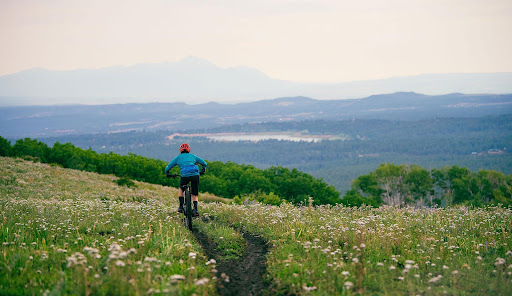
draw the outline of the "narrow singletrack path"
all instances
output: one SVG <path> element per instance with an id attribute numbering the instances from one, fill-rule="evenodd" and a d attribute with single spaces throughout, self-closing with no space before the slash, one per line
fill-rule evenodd
<path id="1" fill-rule="evenodd" d="M 193 233 L 196 238 L 203 248 L 207 256 L 216 260 L 218 272 L 216 274 L 218 281 L 217 290 L 220 295 L 262 295 L 268 286 L 268 282 L 263 279 L 266 272 L 266 255 L 268 252 L 268 247 L 267 243 L 262 237 L 246 232 L 242 232 L 245 240 L 246 244 L 243 256 L 237 259 L 222 259 L 215 243 L 210 240 L 207 235 L 194 228 Z M 210 223 L 215 223 L 215 221 L 210 221 Z"/>

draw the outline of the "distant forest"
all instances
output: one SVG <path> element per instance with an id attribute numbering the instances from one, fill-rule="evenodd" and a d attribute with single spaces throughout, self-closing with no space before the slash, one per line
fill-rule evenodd
<path id="1" fill-rule="evenodd" d="M 268 140 L 257 142 L 215 142 L 205 138 L 179 138 L 171 140 L 165 138 L 173 132 L 138 132 L 69 136 L 54 138 L 41 138 L 40 140 L 50 145 L 58 141 L 62 143 L 70 142 L 79 147 L 100 152 L 113 152 L 125 155 L 132 153 L 152 158 L 168 161 L 175 154 L 180 143 L 185 141 L 191 144 L 194 153 L 210 160 L 250 165 L 262 169 L 277 166 L 300 170 L 322 179 L 343 193 L 351 189 L 351 182 L 359 177 L 377 169 L 381 163 L 406 164 L 416 164 L 429 169 L 455 165 L 465 167 L 474 172 L 482 169 L 500 171 L 506 174 L 512 173 L 512 155 L 509 150 L 512 145 L 512 115 L 505 115 L 474 118 L 440 118 L 416 121 L 400 121 L 368 119 L 341 120 L 335 121 L 319 120 L 292 122 L 274 122 L 234 125 L 210 129 L 182 130 L 183 133 L 250 132 L 266 132 L 295 131 L 307 134 L 322 134 L 341 135 L 348 140 L 328 140 L 315 143 Z"/>

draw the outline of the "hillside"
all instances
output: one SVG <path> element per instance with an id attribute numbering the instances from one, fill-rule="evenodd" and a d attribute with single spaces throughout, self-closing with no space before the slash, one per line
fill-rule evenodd
<path id="1" fill-rule="evenodd" d="M 186 295 L 211 292 L 214 288 L 211 282 L 200 286 L 193 284 L 202 278 L 211 277 L 210 267 L 203 264 L 208 261 L 194 237 L 173 215 L 176 205 L 169 197 L 176 196 L 176 190 L 168 187 L 138 183 L 135 189 L 119 186 L 114 183 L 115 177 L 83 172 L 15 159 L 0 157 L 0 200 L 3 217 L 0 236 L 3 254 L 0 270 L 0 295 L 13 295 L 40 294 L 46 291 L 55 294 L 101 294 L 108 293 L 121 294 L 146 293 L 149 289 L 157 287 Z M 185 279 L 174 285 L 169 277 L 177 274 Z M 193 261 L 188 255 L 193 251 L 197 256 Z"/>
<path id="2" fill-rule="evenodd" d="M 175 212 L 176 204 L 166 198 L 176 193 L 174 189 L 137 182 L 135 188 L 121 187 L 114 183 L 115 177 L 66 169 L 17 159 L 0 157 L 0 204 L 3 218 L 0 223 L 1 256 L 0 261 L 0 295 L 53 294 L 166 295 L 261 294 L 284 295 L 344 295 L 354 293 L 364 295 L 411 295 L 422 294 L 511 295 L 512 236 L 508 230 L 512 228 L 512 214 L 509 209 L 494 207 L 479 208 L 455 207 L 446 209 L 380 208 L 349 208 L 341 206 L 297 207 L 285 203 L 278 207 L 258 204 L 230 205 L 219 203 L 201 203 L 202 218 L 194 221 L 195 231 L 188 232 Z"/>

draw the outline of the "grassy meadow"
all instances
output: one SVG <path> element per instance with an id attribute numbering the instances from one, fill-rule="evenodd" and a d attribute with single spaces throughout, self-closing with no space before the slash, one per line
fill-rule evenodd
<path id="1" fill-rule="evenodd" d="M 264 294 L 276 295 L 512 295 L 512 209 L 497 207 L 475 208 L 461 207 L 425 209 L 385 207 L 377 208 L 354 208 L 339 206 L 298 207 L 285 203 L 280 206 L 254 204 L 238 205 L 215 202 L 199 202 L 203 220 L 196 220 L 195 227 L 210 238 L 222 253 L 222 260 L 231 260 L 244 254 L 245 243 L 241 232 L 248 232 L 264 237 L 270 247 L 266 262 L 268 287 Z M 177 189 L 137 182 L 135 187 L 119 186 L 113 176 L 89 173 L 11 158 L 0 159 L 0 295 L 216 295 L 217 284 L 226 278 L 217 274 L 216 265 L 221 263 L 207 257 L 194 235 L 185 228 L 180 216 L 175 213 L 177 205 Z M 209 195 L 200 195 L 200 200 L 223 200 Z"/>

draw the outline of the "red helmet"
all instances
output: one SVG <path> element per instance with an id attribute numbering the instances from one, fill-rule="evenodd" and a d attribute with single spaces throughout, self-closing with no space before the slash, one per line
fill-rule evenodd
<path id="1" fill-rule="evenodd" d="M 190 145 L 186 143 L 182 143 L 184 144 L 181 144 L 180 148 L 180 152 L 190 152 Z"/>

